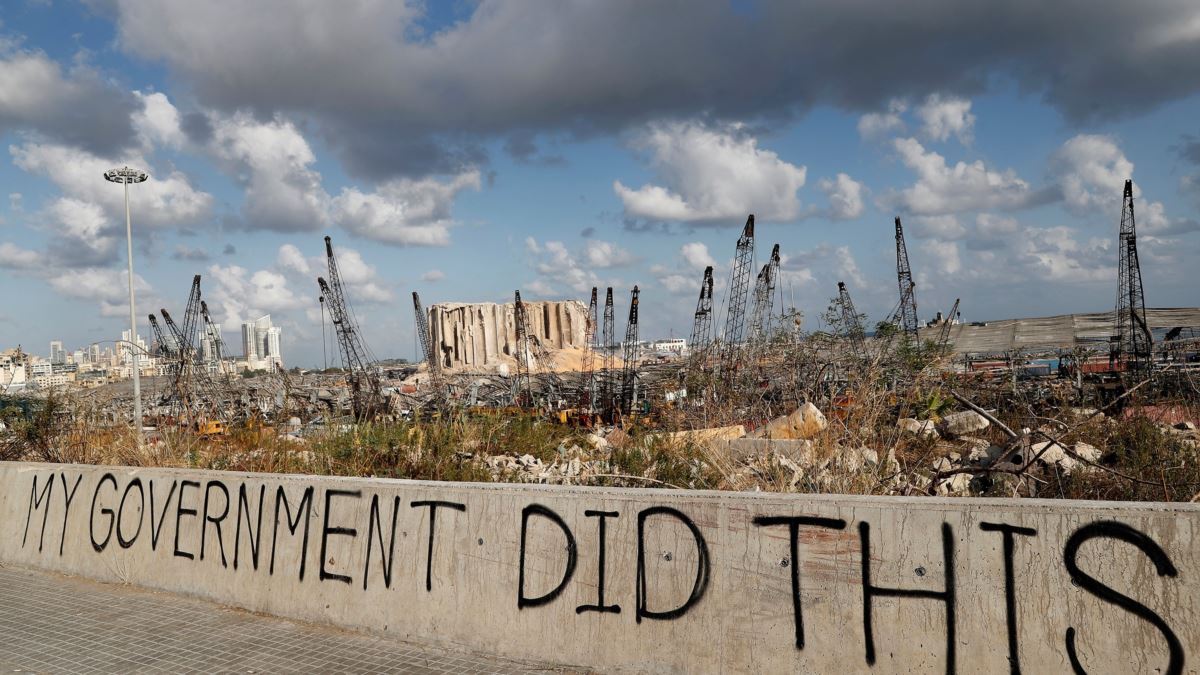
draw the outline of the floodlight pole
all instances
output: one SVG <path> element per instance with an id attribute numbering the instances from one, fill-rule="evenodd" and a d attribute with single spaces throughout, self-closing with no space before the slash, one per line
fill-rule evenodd
<path id="1" fill-rule="evenodd" d="M 124 184 L 124 201 L 126 218 L 129 304 L 131 333 L 130 338 L 130 348 L 134 406 L 134 423 L 138 446 L 141 447 L 143 440 L 143 418 L 140 385 L 140 372 L 137 345 L 136 318 L 133 261 L 132 242 L 129 197 L 129 184 L 140 183 L 148 180 L 148 173 L 125 167 L 104 172 L 104 178 L 110 182 Z"/>

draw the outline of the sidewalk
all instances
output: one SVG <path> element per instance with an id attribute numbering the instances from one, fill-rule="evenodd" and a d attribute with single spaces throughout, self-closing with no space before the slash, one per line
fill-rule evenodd
<path id="1" fill-rule="evenodd" d="M 390 639 L 258 615 L 194 599 L 19 568 L 0 568 L 0 668 L 3 672 L 70 673 L 186 673 L 492 673 L 565 672 L 553 668 L 408 644 Z"/>

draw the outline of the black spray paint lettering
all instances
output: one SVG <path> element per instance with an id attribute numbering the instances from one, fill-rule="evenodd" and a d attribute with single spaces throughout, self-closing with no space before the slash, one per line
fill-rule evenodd
<path id="1" fill-rule="evenodd" d="M 109 516 L 108 529 L 103 541 L 97 541 L 95 537 L 95 532 L 94 523 L 96 512 L 96 502 L 101 488 L 107 483 L 111 483 L 113 487 L 114 493 L 117 489 L 117 482 L 112 473 L 105 473 L 98 482 L 93 495 L 91 511 L 89 517 L 89 534 L 93 547 L 96 552 L 102 552 L 106 547 L 112 535 L 113 523 L 115 516 L 111 508 L 104 508 L 99 512 Z"/>
<path id="2" fill-rule="evenodd" d="M 753 521 L 757 527 L 787 526 L 789 530 L 789 549 L 791 576 L 791 591 L 793 607 L 796 648 L 802 650 L 805 644 L 805 637 L 802 611 L 799 548 L 799 531 L 801 526 L 812 526 L 835 530 L 845 530 L 846 520 L 804 516 L 791 517 L 787 516 L 756 516 Z"/>
<path id="3" fill-rule="evenodd" d="M 258 570 L 259 560 L 259 554 L 262 530 L 262 519 L 266 485 L 260 485 L 257 513 L 253 527 L 248 514 L 250 509 L 245 482 L 239 486 L 238 508 L 235 525 L 235 539 L 233 568 L 238 570 L 239 558 L 241 549 L 240 544 L 243 514 L 246 514 L 246 530 L 249 542 L 253 570 Z"/>
<path id="4" fill-rule="evenodd" d="M 117 513 L 115 529 L 118 544 L 121 548 L 128 549 L 134 544 L 141 532 L 146 503 L 146 498 L 141 479 L 135 477 L 128 483 L 120 501 Z M 136 487 L 139 497 L 137 512 L 137 527 L 132 536 L 128 538 L 124 537 L 123 526 L 125 508 L 134 487 Z"/>
<path id="5" fill-rule="evenodd" d="M 859 522 L 861 549 L 865 654 L 867 665 L 874 665 L 876 658 L 873 631 L 873 602 L 875 597 L 922 598 L 939 600 L 946 604 L 946 672 L 950 675 L 956 672 L 956 609 L 953 531 L 949 523 L 943 523 L 941 529 L 942 533 L 945 585 L 945 591 L 892 588 L 874 586 L 871 582 L 870 525 L 865 522 Z"/>
<path id="6" fill-rule="evenodd" d="M 325 494 L 323 520 L 320 550 L 319 579 L 323 581 L 327 579 L 340 581 L 347 584 L 353 583 L 350 576 L 327 571 L 326 566 L 328 554 L 328 539 L 330 535 L 345 536 L 352 538 L 357 537 L 357 529 L 330 525 L 330 516 L 332 509 L 332 498 L 337 497 L 352 497 L 359 500 L 362 495 L 361 491 L 356 491 L 326 489 Z"/>
<path id="7" fill-rule="evenodd" d="M 552 602 L 565 588 L 573 575 L 577 561 L 577 547 L 575 537 L 561 517 L 549 508 L 537 503 L 526 506 L 522 511 L 519 556 L 518 609 L 541 606 Z M 549 520 L 559 527 L 566 539 L 567 563 L 563 576 L 558 585 L 550 591 L 536 598 L 528 598 L 525 593 L 526 548 L 528 520 L 531 515 L 539 515 Z"/>
<path id="8" fill-rule="evenodd" d="M 64 507 L 63 523 L 61 532 L 59 553 L 60 557 L 63 555 L 67 525 L 67 521 L 74 497 L 82 481 L 83 475 L 77 476 L 74 486 L 68 490 L 65 472 L 58 475 L 62 482 L 65 502 Z M 45 523 L 43 523 L 43 535 L 44 533 Z"/>
<path id="9" fill-rule="evenodd" d="M 155 525 L 155 501 L 154 482 L 152 478 L 149 482 L 149 500 L 150 506 L 149 515 L 151 530 L 151 545 L 152 551 L 156 551 L 158 542 L 162 527 L 165 522 L 166 514 L 169 508 L 171 500 L 175 493 L 177 482 L 173 480 L 162 509 L 159 513 L 158 525 Z"/>
<path id="10" fill-rule="evenodd" d="M 679 510 L 665 506 L 646 508 L 638 513 L 637 540 L 638 545 L 636 593 L 637 598 L 635 622 L 640 623 L 643 618 L 662 620 L 669 620 L 681 617 L 685 614 L 704 596 L 709 582 L 710 568 L 708 548 L 702 533 L 691 519 Z M 679 607 L 664 611 L 652 611 L 647 609 L 647 578 L 645 566 L 645 547 L 644 543 L 645 523 L 650 516 L 659 514 L 673 517 L 683 523 L 691 532 L 697 548 L 697 569 L 693 589 L 688 599 Z"/>
<path id="11" fill-rule="evenodd" d="M 380 552 L 385 588 L 390 588 L 391 584 L 395 547 L 395 533 L 398 517 L 398 511 L 401 501 L 399 496 L 394 497 L 390 530 L 390 536 L 386 553 L 383 549 L 383 541 L 382 522 L 379 511 L 379 494 L 374 494 L 371 501 L 368 528 L 368 537 L 366 555 L 364 559 L 363 582 L 363 591 L 367 590 L 373 538 L 377 533 L 380 541 Z"/>
<path id="12" fill-rule="evenodd" d="M 22 548 L 25 546 L 32 514 L 35 509 L 39 508 L 44 503 L 45 507 L 41 532 L 39 538 L 38 551 L 42 552 L 42 542 L 44 538 L 46 520 L 48 516 L 50 507 L 49 500 L 53 490 L 54 482 L 54 474 L 51 474 L 40 497 L 37 492 L 38 478 L 36 474 L 32 477 L 32 486 L 30 496 L 30 500 L 22 543 Z"/>
<path id="13" fill-rule="evenodd" d="M 980 529 L 984 531 L 997 531 L 1002 532 L 1005 581 L 1006 622 L 1010 668 L 1011 675 L 1020 675 L 1020 670 L 1016 601 L 1014 561 L 1015 551 L 1015 535 L 1033 537 L 1038 534 L 1035 529 L 998 523 L 980 522 Z"/>
<path id="14" fill-rule="evenodd" d="M 275 567 L 276 549 L 279 527 L 279 516 L 281 503 L 286 513 L 286 519 L 289 532 L 293 537 L 303 520 L 304 529 L 300 554 L 299 580 L 303 581 L 306 567 L 307 551 L 307 546 L 309 538 L 309 523 L 314 491 L 312 485 L 306 488 L 296 510 L 295 519 L 292 518 L 292 513 L 283 485 L 277 487 L 274 512 L 274 523 L 269 574 L 273 575 Z"/>
<path id="15" fill-rule="evenodd" d="M 580 605 L 576 609 L 576 614 L 590 611 L 605 613 L 620 613 L 621 609 L 619 605 L 604 605 L 606 553 L 606 518 L 619 518 L 619 512 L 609 511 L 585 510 L 584 515 L 588 517 L 598 517 L 598 570 L 597 603 L 593 605 L 589 604 Z"/>
<path id="16" fill-rule="evenodd" d="M 224 548 L 221 524 L 229 513 L 231 505 L 230 495 L 228 490 L 223 483 L 211 479 L 205 486 L 202 510 L 199 556 L 200 560 L 204 560 L 205 554 L 207 527 L 211 522 L 214 526 L 222 567 L 228 566 Z M 223 507 L 219 515 L 214 517 L 210 512 L 210 495 L 214 487 L 218 487 L 224 496 Z"/>
<path id="17" fill-rule="evenodd" d="M 1157 573 L 1161 577 L 1176 577 L 1179 573 L 1164 551 L 1153 539 L 1129 526 L 1115 521 L 1097 521 L 1075 531 L 1064 546 L 1064 564 L 1072 580 L 1082 588 L 1099 598 L 1124 609 L 1155 626 L 1167 641 L 1169 650 L 1169 661 L 1165 675 L 1179 675 L 1183 672 L 1185 661 L 1184 651 L 1178 637 L 1160 616 L 1142 603 L 1111 588 L 1080 569 L 1077 560 L 1079 549 L 1086 542 L 1092 539 L 1113 539 L 1131 544 L 1137 548 L 1153 562 Z M 1066 630 L 1066 649 L 1074 672 L 1082 675 L 1086 674 L 1078 656 L 1076 646 L 1076 632 L 1073 626 Z"/>
<path id="18" fill-rule="evenodd" d="M 179 557 L 190 559 L 194 559 L 194 553 L 183 551 L 180 547 L 181 521 L 183 516 L 195 517 L 198 513 L 197 509 L 185 508 L 184 503 L 187 488 L 192 487 L 199 488 L 201 484 L 197 481 L 181 480 L 176 512 L 173 555 Z"/>
<path id="19" fill-rule="evenodd" d="M 409 503 L 411 508 L 418 508 L 428 506 L 430 509 L 430 523 L 428 543 L 426 581 L 426 588 L 427 592 L 431 592 L 431 572 L 434 549 L 434 544 L 436 525 L 436 515 L 438 507 L 444 507 L 453 509 L 461 512 L 465 512 L 466 508 L 465 504 L 445 501 L 414 501 Z"/>

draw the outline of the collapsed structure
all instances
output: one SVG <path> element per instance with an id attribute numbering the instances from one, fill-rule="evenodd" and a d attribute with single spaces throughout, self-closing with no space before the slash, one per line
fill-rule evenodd
<path id="1" fill-rule="evenodd" d="M 477 369 L 494 367 L 501 364 L 510 364 L 519 356 L 520 344 L 517 328 L 515 303 L 439 303 L 429 307 L 429 327 L 435 351 L 443 368 Z M 587 345 L 588 309 L 581 301 L 523 301 L 529 332 L 528 339 L 537 341 L 543 349 L 584 349 Z"/>

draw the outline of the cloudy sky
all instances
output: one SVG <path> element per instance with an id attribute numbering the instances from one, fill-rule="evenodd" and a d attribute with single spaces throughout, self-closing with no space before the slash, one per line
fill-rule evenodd
<path id="1" fill-rule="evenodd" d="M 616 287 L 621 317 L 632 285 L 641 285 L 643 337 L 687 336 L 704 265 L 717 266 L 717 301 L 722 300 L 735 240 L 748 212 L 757 214 L 759 265 L 778 242 L 783 255 L 782 294 L 815 321 L 844 280 L 860 310 L 880 319 L 896 304 L 892 217 L 904 218 L 922 319 L 962 298 L 962 316 L 972 320 L 1111 309 L 1115 300 L 1120 187 L 1131 176 L 1137 185 L 1139 242 L 1148 306 L 1200 305 L 1200 5 L 1193 0 L 1013 2 L 809 0 L 522 1 L 235 0 L 7 0 L 0 8 L 0 173 L 8 198 L 0 197 L 0 344 L 45 354 L 53 338 L 73 348 L 117 337 L 128 318 L 121 188 L 103 181 L 102 171 L 126 163 L 153 176 L 132 190 L 139 319 L 161 307 L 181 313 L 191 277 L 201 273 L 205 298 L 235 344 L 238 324 L 269 312 L 284 329 L 285 361 L 306 366 L 322 363 L 316 276 L 324 273 L 322 236 L 331 235 L 367 341 L 380 357 L 413 357 L 412 289 L 425 301 L 506 301 L 518 287 L 526 298 L 582 298 L 593 285 Z"/>

